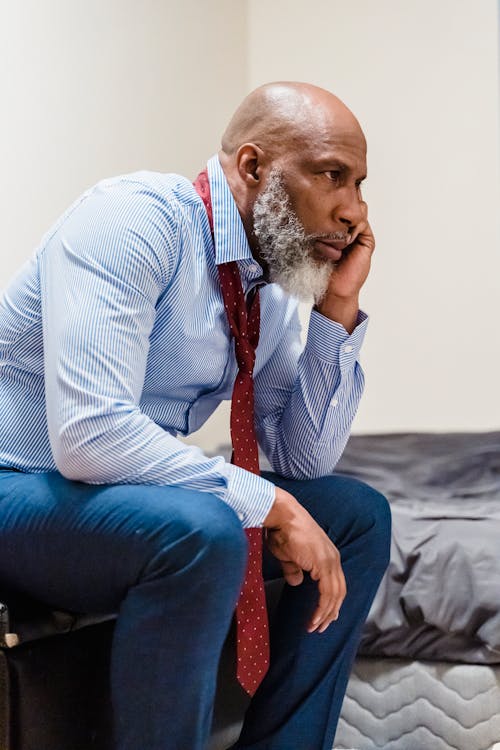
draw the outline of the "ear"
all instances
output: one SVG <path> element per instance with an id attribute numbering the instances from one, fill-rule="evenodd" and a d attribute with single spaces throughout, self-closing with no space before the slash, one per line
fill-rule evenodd
<path id="1" fill-rule="evenodd" d="M 248 188 L 253 189 L 258 188 L 262 179 L 264 162 L 264 152 L 257 144 L 247 143 L 239 147 L 236 156 L 236 166 L 241 180 L 246 184 Z"/>

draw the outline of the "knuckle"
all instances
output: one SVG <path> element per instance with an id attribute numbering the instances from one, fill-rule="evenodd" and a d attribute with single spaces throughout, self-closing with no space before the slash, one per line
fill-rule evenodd
<path id="1" fill-rule="evenodd" d="M 330 553 L 329 557 L 335 561 L 336 562 L 340 560 L 340 553 L 337 547 L 332 543 L 330 549 Z"/>

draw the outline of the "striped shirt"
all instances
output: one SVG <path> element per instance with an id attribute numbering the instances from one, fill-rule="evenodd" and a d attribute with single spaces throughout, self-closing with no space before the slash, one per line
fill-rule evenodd
<path id="1" fill-rule="evenodd" d="M 238 261 L 245 293 L 262 279 L 262 269 L 252 256 L 240 217 L 216 155 L 208 165 L 214 217 L 215 250 L 204 206 L 189 181 L 179 175 L 139 172 L 100 182 L 81 196 L 50 230 L 32 258 L 7 287 L 0 304 L 0 464 L 27 472 L 59 471 L 68 478 L 94 484 L 123 483 L 176 486 L 213 493 L 235 510 L 245 527 L 261 525 L 274 500 L 274 486 L 265 479 L 228 463 L 222 456 L 211 457 L 178 439 L 198 429 L 222 400 L 230 399 L 237 368 L 216 267 L 219 262 Z M 344 328 L 312 310 L 306 345 L 302 353 L 297 303 L 273 283 L 261 287 L 261 331 L 255 366 L 256 430 L 260 444 L 275 471 L 290 478 L 309 478 L 331 473 L 344 448 L 363 387 L 363 375 L 357 359 L 366 327 L 366 316 L 360 312 L 357 328 L 349 337 Z"/>

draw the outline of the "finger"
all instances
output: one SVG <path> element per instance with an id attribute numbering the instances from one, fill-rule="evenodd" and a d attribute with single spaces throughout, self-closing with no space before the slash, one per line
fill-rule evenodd
<path id="1" fill-rule="evenodd" d="M 329 626 L 333 622 L 337 621 L 340 615 L 340 609 L 343 603 L 343 599 L 339 602 L 337 602 L 332 612 L 331 611 L 317 627 L 317 632 L 320 633 L 324 632 Z"/>
<path id="2" fill-rule="evenodd" d="M 368 222 L 364 222 L 356 227 L 356 230 L 353 234 L 353 238 L 350 244 L 350 247 L 354 247 L 366 249 L 370 250 L 370 255 L 372 254 L 375 248 L 375 238 Z"/>
<path id="3" fill-rule="evenodd" d="M 308 632 L 315 632 L 325 621 L 333 610 L 335 605 L 335 600 L 333 590 L 328 584 L 326 586 L 320 577 L 318 582 L 319 598 L 317 606 L 308 625 Z"/>
<path id="4" fill-rule="evenodd" d="M 316 632 L 320 634 L 326 631 L 330 625 L 338 619 L 338 615 L 337 617 L 332 617 L 322 623 L 320 627 L 318 627 Z"/>
<path id="5" fill-rule="evenodd" d="M 327 615 L 321 624 L 317 628 L 317 633 L 322 633 L 330 626 L 332 622 L 338 620 L 340 614 L 340 610 L 346 595 L 346 590 L 345 579 L 342 570 L 340 570 L 341 577 L 340 578 L 340 592 L 338 597 L 335 601 L 333 611 Z"/>
<path id="6" fill-rule="evenodd" d="M 331 623 L 337 620 L 339 616 L 340 605 L 337 604 L 334 608 L 329 610 L 325 613 L 315 615 L 308 629 L 308 633 L 317 632 L 321 633 L 325 631 Z"/>
<path id="7" fill-rule="evenodd" d="M 290 561 L 281 561 L 282 568 L 284 577 L 287 583 L 292 586 L 296 586 L 301 584 L 304 577 L 302 569 L 294 563 Z"/>
<path id="8" fill-rule="evenodd" d="M 334 620 L 338 619 L 341 607 L 346 596 L 347 592 L 347 587 L 345 578 L 342 567 L 343 566 L 339 565 L 338 578 L 339 576 L 339 594 L 337 600 L 336 606 L 334 612 Z"/>
<path id="9" fill-rule="evenodd" d="M 312 617 L 308 628 L 308 632 L 322 632 L 334 621 L 338 618 L 341 607 L 346 595 L 346 587 L 345 578 L 340 563 L 333 574 L 319 579 L 318 588 L 320 596 L 317 607 Z"/>
<path id="10" fill-rule="evenodd" d="M 360 201 L 360 215 L 359 220 L 354 226 L 350 233 L 351 235 L 351 243 L 355 240 L 358 235 L 365 230 L 368 224 L 368 207 L 366 201 Z"/>

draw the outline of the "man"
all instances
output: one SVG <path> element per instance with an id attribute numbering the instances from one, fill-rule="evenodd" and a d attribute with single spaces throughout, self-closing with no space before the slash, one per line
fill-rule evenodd
<path id="1" fill-rule="evenodd" d="M 357 359 L 367 321 L 358 306 L 359 291 L 368 274 L 374 242 L 360 188 L 366 172 L 366 142 L 354 115 L 331 93 L 306 83 L 275 83 L 258 88 L 243 101 L 226 130 L 219 155 L 209 160 L 205 190 L 176 175 L 138 173 L 104 181 L 85 193 L 44 238 L 38 252 L 6 290 L 0 310 L 1 373 L 0 386 L 0 581 L 55 606 L 86 612 L 118 611 L 112 658 L 112 691 L 116 750 L 200 750 L 208 742 L 218 660 L 242 584 L 247 560 L 246 528 L 266 530 L 265 577 L 283 575 L 287 581 L 271 627 L 271 664 L 252 701 L 236 748 L 250 750 L 330 750 L 346 683 L 363 623 L 388 560 L 390 519 L 386 500 L 369 487 L 344 477 L 330 475 L 344 448 L 364 380 Z M 198 428 L 221 401 L 230 398 L 238 369 L 218 269 L 235 262 L 247 300 L 260 299 L 260 336 L 254 368 L 255 431 L 275 473 L 263 474 L 210 457 L 176 439 Z M 314 301 L 305 350 L 300 352 L 296 296 Z"/>

